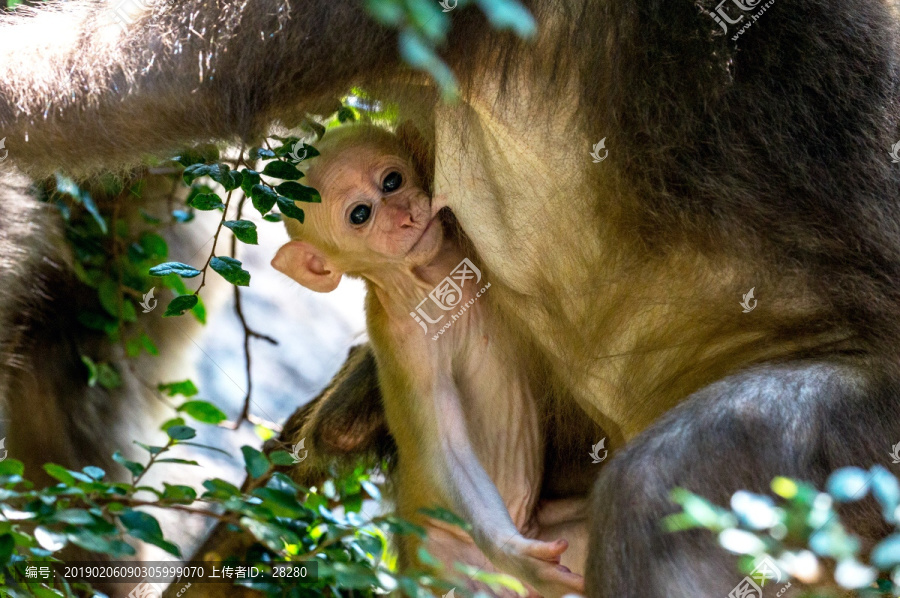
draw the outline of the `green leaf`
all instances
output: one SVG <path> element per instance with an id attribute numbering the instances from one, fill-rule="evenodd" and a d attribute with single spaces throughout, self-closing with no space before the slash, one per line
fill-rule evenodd
<path id="1" fill-rule="evenodd" d="M 283 215 L 297 220 L 302 223 L 304 222 L 304 214 L 303 210 L 296 206 L 294 202 L 278 195 L 277 202 L 280 210 Z"/>
<path id="2" fill-rule="evenodd" d="M 891 521 L 894 516 L 893 514 L 900 502 L 900 484 L 895 476 L 883 467 L 879 465 L 875 465 L 869 470 L 872 477 L 871 484 L 873 494 L 883 508 L 883 513 L 886 520 Z"/>
<path id="3" fill-rule="evenodd" d="M 75 525 L 90 525 L 95 523 L 95 518 L 87 510 L 72 508 L 58 511 L 53 515 L 52 519 L 58 521 Z"/>
<path id="4" fill-rule="evenodd" d="M 110 318 L 104 314 L 89 312 L 80 312 L 77 319 L 79 323 L 90 329 L 106 332 L 108 334 L 112 334 L 118 329 L 118 325 L 117 321 Z"/>
<path id="5" fill-rule="evenodd" d="M 139 243 L 147 255 L 147 259 L 155 260 L 160 259 L 165 259 L 168 255 L 168 245 L 164 238 L 155 233 L 146 233 L 141 236 Z"/>
<path id="6" fill-rule="evenodd" d="M 177 411 L 185 413 L 200 422 L 210 424 L 219 424 L 227 419 L 226 414 L 213 404 L 207 401 L 195 400 L 186 402 L 177 408 Z"/>
<path id="7" fill-rule="evenodd" d="M 69 541 L 86 550 L 97 553 L 103 553 L 118 557 L 123 556 L 130 556 L 135 554 L 135 550 L 126 543 L 116 538 L 110 537 L 95 533 L 85 528 L 76 528 L 75 530 L 67 534 Z"/>
<path id="8" fill-rule="evenodd" d="M 196 305 L 191 309 L 191 311 L 197 321 L 204 325 L 206 324 L 206 311 L 204 303 L 202 298 L 198 296 L 198 301 Z"/>
<path id="9" fill-rule="evenodd" d="M 295 533 L 289 530 L 273 524 L 255 520 L 248 517 L 243 517 L 239 522 L 260 541 L 274 551 L 280 551 L 284 549 L 285 543 L 290 544 L 299 544 L 300 540 Z"/>
<path id="10" fill-rule="evenodd" d="M 97 364 L 97 381 L 101 387 L 109 390 L 121 387 L 122 385 L 122 381 L 121 377 L 115 368 L 106 362 Z"/>
<path id="11" fill-rule="evenodd" d="M 158 385 L 157 389 L 171 397 L 179 395 L 189 397 L 197 395 L 199 391 L 194 383 L 189 379 L 181 381 L 168 383 Z"/>
<path id="12" fill-rule="evenodd" d="M 454 99 L 457 95 L 458 83 L 453 73 L 444 61 L 440 59 L 435 51 L 433 44 L 417 32 L 407 27 L 399 34 L 400 53 L 403 59 L 412 66 L 425 71 L 433 77 L 441 90 L 444 99 Z"/>
<path id="13" fill-rule="evenodd" d="M 123 525 L 127 528 L 129 535 L 159 547 L 177 557 L 181 556 L 179 547 L 174 544 L 165 540 L 158 522 L 153 516 L 139 511 L 131 510 L 127 510 L 120 515 L 119 519 Z"/>
<path id="14" fill-rule="evenodd" d="M 45 549 L 54 552 L 63 548 L 68 543 L 65 535 L 42 526 L 37 526 L 34 531 L 34 536 L 37 542 Z"/>
<path id="15" fill-rule="evenodd" d="M 305 186 L 299 183 L 293 182 L 285 182 L 275 187 L 276 191 L 281 195 L 291 200 L 300 201 L 311 203 L 321 203 L 321 197 L 317 190 L 312 187 Z"/>
<path id="16" fill-rule="evenodd" d="M 166 430 L 167 435 L 174 440 L 188 440 L 196 436 L 196 430 L 190 426 L 182 425 L 177 425 L 171 427 Z"/>
<path id="17" fill-rule="evenodd" d="M 129 509 L 120 515 L 120 520 L 125 527 L 130 530 L 140 530 L 148 534 L 162 536 L 162 531 L 159 524 L 155 518 L 146 513 Z"/>
<path id="18" fill-rule="evenodd" d="M 150 269 L 148 273 L 152 276 L 166 276 L 170 274 L 176 274 L 183 278 L 192 278 L 197 276 L 202 272 L 186 264 L 179 262 L 165 262 L 167 263 L 160 264 Z"/>
<path id="19" fill-rule="evenodd" d="M 140 344 L 144 351 L 151 355 L 155 356 L 159 355 L 159 350 L 153 342 L 151 338 L 145 333 L 141 333 L 141 335 L 137 338 Z"/>
<path id="20" fill-rule="evenodd" d="M 176 426 L 185 425 L 185 418 L 177 417 L 168 420 L 161 425 L 160 430 L 166 432 L 170 427 Z"/>
<path id="21" fill-rule="evenodd" d="M 425 538 L 425 529 L 415 524 L 406 521 L 396 516 L 387 516 L 376 524 L 380 527 L 385 527 L 391 534 L 408 535 L 414 535 L 420 538 Z"/>
<path id="22" fill-rule="evenodd" d="M 12 534 L 8 533 L 0 535 L 0 566 L 3 566 L 10 562 L 10 560 L 15 549 L 15 540 Z"/>
<path id="23" fill-rule="evenodd" d="M 20 476 L 24 474 L 24 464 L 19 460 L 10 458 L 0 462 L 0 476 L 6 477 L 7 476 Z"/>
<path id="24" fill-rule="evenodd" d="M 237 487 L 230 483 L 220 479 L 216 478 L 215 479 L 207 480 L 201 484 L 209 491 L 203 495 L 206 497 L 216 498 L 220 500 L 224 500 L 230 498 L 240 496 L 241 492 Z"/>
<path id="25" fill-rule="evenodd" d="M 263 148 L 253 148 L 250 152 L 250 158 L 254 160 L 258 159 L 263 160 L 267 160 L 275 158 L 275 153 L 269 149 Z"/>
<path id="26" fill-rule="evenodd" d="M 367 9 L 374 18 L 383 24 L 395 27 L 401 25 L 405 17 L 403 5 L 393 0 L 366 0 Z"/>
<path id="27" fill-rule="evenodd" d="M 271 161 L 265 165 L 262 174 L 271 177 L 289 180 L 296 180 L 302 178 L 304 175 L 293 165 L 283 161 Z"/>
<path id="28" fill-rule="evenodd" d="M 119 287 L 116 282 L 108 278 L 102 280 L 98 288 L 98 297 L 103 308 L 113 317 L 121 319 L 121 315 L 122 311 L 120 305 L 122 298 L 119 292 Z"/>
<path id="29" fill-rule="evenodd" d="M 165 451 L 167 447 L 159 446 L 149 445 L 136 441 L 132 442 L 145 450 L 151 455 L 155 455 Z M 179 422 L 183 425 L 183 419 Z M 176 425 L 175 423 L 171 425 Z"/>
<path id="30" fill-rule="evenodd" d="M 225 206 L 218 195 L 214 193 L 202 193 L 194 196 L 190 199 L 189 204 L 190 206 L 203 211 L 208 211 L 218 209 L 224 209 Z"/>
<path id="31" fill-rule="evenodd" d="M 250 169 L 245 169 L 241 171 L 242 175 L 242 179 L 241 186 L 242 190 L 246 196 L 250 196 L 252 188 L 255 185 L 260 184 L 261 180 L 258 172 Z"/>
<path id="32" fill-rule="evenodd" d="M 272 213 L 267 214 L 263 217 L 265 221 L 278 223 L 277 222 L 282 222 L 282 218 L 280 214 L 276 213 Z"/>
<path id="33" fill-rule="evenodd" d="M 172 216 L 175 221 L 181 223 L 185 223 L 190 221 L 194 219 L 194 214 L 192 211 L 180 210 L 172 210 Z"/>
<path id="34" fill-rule="evenodd" d="M 74 486 L 76 483 L 75 478 L 69 473 L 67 469 L 59 465 L 52 463 L 47 463 L 42 466 L 45 472 L 55 479 L 69 486 Z"/>
<path id="35" fill-rule="evenodd" d="M 112 455 L 113 461 L 114 461 L 129 470 L 132 475 L 136 477 L 141 475 L 145 471 L 145 467 L 141 464 L 125 459 L 121 452 L 117 451 Z"/>
<path id="36" fill-rule="evenodd" d="M 106 475 L 104 470 L 98 467 L 94 466 L 86 466 L 81 470 L 88 476 L 97 481 L 102 480 Z"/>
<path id="37" fill-rule="evenodd" d="M 850 502 L 859 500 L 865 497 L 869 488 L 870 481 L 868 472 L 858 467 L 847 467 L 838 470 L 832 473 L 827 482 L 826 487 L 827 492 L 838 502 Z"/>
<path id="38" fill-rule="evenodd" d="M 81 360 L 84 365 L 88 368 L 88 385 L 92 388 L 96 386 L 98 378 L 98 370 L 97 365 L 90 357 L 85 355 L 81 355 Z"/>
<path id="39" fill-rule="evenodd" d="M 381 493 L 379 489 L 376 485 L 371 482 L 367 480 L 363 480 L 361 483 L 362 488 L 366 491 L 373 500 L 377 501 L 381 501 Z"/>
<path id="40" fill-rule="evenodd" d="M 187 167 L 182 174 L 184 182 L 189 185 L 193 183 L 198 178 L 204 176 L 208 176 L 210 172 L 210 166 L 203 164 L 194 164 Z"/>
<path id="41" fill-rule="evenodd" d="M 253 495 L 263 499 L 262 506 L 267 509 L 276 517 L 285 517 L 293 519 L 297 519 L 307 514 L 308 511 L 298 502 L 296 497 L 279 491 L 268 488 L 259 488 L 253 491 Z"/>
<path id="42" fill-rule="evenodd" d="M 239 220 L 237 221 L 225 221 L 224 226 L 228 227 L 241 242 L 254 245 L 258 244 L 257 228 L 255 223 L 245 220 Z"/>
<path id="43" fill-rule="evenodd" d="M 280 450 L 278 451 L 274 451 L 268 455 L 269 459 L 274 465 L 285 466 L 289 466 L 294 464 L 294 459 L 292 455 L 286 451 Z"/>
<path id="44" fill-rule="evenodd" d="M 83 355 L 81 357 L 82 362 L 88 369 L 88 383 L 89 387 L 94 387 L 98 384 L 103 388 L 110 389 L 114 389 L 122 386 L 122 379 L 114 367 L 107 363 L 100 363 L 94 362 L 89 356 Z"/>
<path id="45" fill-rule="evenodd" d="M 247 471 L 252 478 L 258 478 L 265 474 L 269 469 L 269 462 L 265 455 L 259 451 L 246 445 L 241 447 Z"/>
<path id="46" fill-rule="evenodd" d="M 214 164 L 209 167 L 209 176 L 224 187 L 226 191 L 230 191 L 240 186 L 242 179 L 240 172 L 230 170 L 229 166 L 224 164 Z"/>
<path id="47" fill-rule="evenodd" d="M 671 493 L 672 500 L 682 506 L 685 516 L 701 527 L 717 531 L 721 528 L 726 514 L 731 515 L 724 510 L 715 506 L 707 500 L 681 488 L 674 488 Z"/>
<path id="48" fill-rule="evenodd" d="M 78 190 L 77 192 L 72 194 L 73 198 L 85 208 L 92 217 L 103 235 L 106 235 L 108 231 L 108 227 L 106 222 L 89 193 L 84 190 Z"/>
<path id="49" fill-rule="evenodd" d="M 520 38 L 531 39 L 536 35 L 537 29 L 536 22 L 528 10 L 516 0 L 479 0 L 479 5 L 493 26 L 499 30 L 508 29 L 513 30 Z"/>
<path id="50" fill-rule="evenodd" d="M 162 317 L 182 316 L 186 311 L 195 307 L 198 302 L 198 297 L 195 295 L 183 295 L 174 298 L 168 305 Z"/>
<path id="51" fill-rule="evenodd" d="M 251 187 L 250 193 L 253 205 L 259 212 L 260 214 L 264 215 L 271 211 L 275 204 L 277 199 L 277 194 L 267 186 L 260 184 L 256 184 Z"/>
<path id="52" fill-rule="evenodd" d="M 870 559 L 873 564 L 883 571 L 890 569 L 900 564 L 900 534 L 894 534 L 889 536 L 876 545 L 872 551 Z"/>
<path id="53" fill-rule="evenodd" d="M 342 123 L 352 122 L 356 120 L 355 114 L 352 108 L 343 105 L 337 114 L 338 121 Z"/>
<path id="54" fill-rule="evenodd" d="M 185 504 L 190 504 L 196 500 L 197 494 L 193 488 L 183 485 L 171 485 L 164 482 L 164 491 L 161 498 L 165 500 Z"/>
<path id="55" fill-rule="evenodd" d="M 250 281 L 250 273 L 246 271 L 241 267 L 242 263 L 238 260 L 230 257 L 225 256 L 223 257 L 214 257 L 210 262 L 211 268 L 222 276 L 226 280 L 231 283 L 238 286 L 248 286 Z"/>

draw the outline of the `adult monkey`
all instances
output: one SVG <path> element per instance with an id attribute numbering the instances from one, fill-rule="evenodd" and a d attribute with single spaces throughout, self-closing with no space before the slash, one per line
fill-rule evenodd
<path id="1" fill-rule="evenodd" d="M 495 278 L 491 292 L 549 359 L 559 383 L 620 442 L 629 441 L 598 480 L 587 583 L 591 596 L 722 596 L 740 579 L 709 536 L 662 534 L 657 520 L 668 511 L 667 490 L 679 484 L 721 501 L 739 486 L 762 490 L 775 473 L 821 481 L 837 465 L 876 463 L 899 434 L 897 339 L 900 326 L 900 227 L 896 197 L 900 176 L 887 157 L 897 134 L 898 5 L 892 0 L 775 3 L 734 45 L 711 16 L 714 1 L 533 1 L 540 36 L 530 47 L 491 32 L 472 11 L 460 12 L 446 56 L 463 80 L 465 103 L 455 107 L 435 106 L 436 194 L 443 193 Z M 112 27 L 99 32 L 94 5 L 69 3 L 58 37 L 34 27 L 58 17 L 16 18 L 0 28 L 0 124 L 13 160 L 32 173 L 59 166 L 86 169 L 168 149 L 186 139 L 256 137 L 263 124 L 358 84 L 381 90 L 404 77 L 391 34 L 367 20 L 355 2 L 344 0 L 196 2 L 162 12 L 154 23 L 137 23 L 122 40 Z M 609 159 L 594 165 L 586 150 L 601 137 L 609 139 Z M 740 314 L 737 299 L 751 287 L 759 289 L 759 307 Z"/>

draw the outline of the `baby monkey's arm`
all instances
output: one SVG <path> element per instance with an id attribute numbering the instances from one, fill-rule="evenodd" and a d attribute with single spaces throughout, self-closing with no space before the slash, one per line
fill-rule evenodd
<path id="1" fill-rule="evenodd" d="M 397 337 L 392 364 L 406 364 L 406 368 L 381 366 L 385 393 L 385 407 L 397 437 L 401 459 L 419 460 L 412 467 L 427 477 L 440 496 L 447 497 L 450 508 L 472 524 L 471 535 L 476 544 L 499 570 L 516 576 L 547 597 L 583 591 L 583 578 L 558 565 L 568 543 L 564 540 L 547 542 L 525 538 L 516 527 L 496 486 L 480 462 L 468 432 L 460 394 L 451 374 L 449 356 L 437 351 L 433 341 L 426 337 L 405 335 L 401 340 Z M 411 404 L 403 405 L 403 395 Z"/>

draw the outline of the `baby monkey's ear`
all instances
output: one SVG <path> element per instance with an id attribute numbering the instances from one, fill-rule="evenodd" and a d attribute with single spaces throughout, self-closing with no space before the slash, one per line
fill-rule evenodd
<path id="1" fill-rule="evenodd" d="M 274 268 L 298 282 L 305 287 L 317 292 L 331 292 L 337 287 L 343 275 L 319 249 L 309 243 L 302 241 L 290 241 L 281 247 L 276 254 L 271 263 Z"/>

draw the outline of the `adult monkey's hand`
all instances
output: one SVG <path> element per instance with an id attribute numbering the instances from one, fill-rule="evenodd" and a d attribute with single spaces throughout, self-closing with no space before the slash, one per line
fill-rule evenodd
<path id="1" fill-rule="evenodd" d="M 6 137 L 10 160 L 26 171 L 40 175 L 62 167 L 82 172 L 135 162 L 145 155 L 166 152 L 188 141 L 255 136 L 270 120 L 315 110 L 352 86 L 386 78 L 400 66 L 395 33 L 371 20 L 357 0 L 248 0 L 187 0 L 173 4 L 159 3 L 127 24 L 103 3 L 83 1 L 50 4 L 33 9 L 23 7 L 0 18 L 0 138 Z"/>

